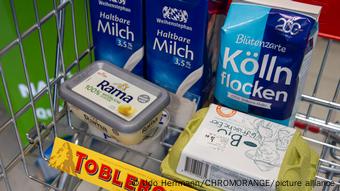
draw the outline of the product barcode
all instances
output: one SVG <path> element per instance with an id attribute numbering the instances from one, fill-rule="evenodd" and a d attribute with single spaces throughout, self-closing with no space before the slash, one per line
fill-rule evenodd
<path id="1" fill-rule="evenodd" d="M 198 177 L 204 179 L 206 179 L 208 175 L 208 171 L 210 167 L 209 164 L 202 162 L 199 161 L 188 157 L 186 157 L 186 160 L 184 170 L 187 172 L 197 176 Z"/>

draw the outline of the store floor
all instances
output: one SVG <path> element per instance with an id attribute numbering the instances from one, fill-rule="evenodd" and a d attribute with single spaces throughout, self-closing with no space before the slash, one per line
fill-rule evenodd
<path id="1" fill-rule="evenodd" d="M 316 96 L 328 100 L 332 100 L 336 88 L 339 81 L 340 63 L 340 42 L 333 42 L 329 55 L 322 79 L 319 86 Z M 44 190 L 42 186 L 26 177 L 22 163 L 18 163 L 21 164 L 16 166 L 7 172 L 11 187 L 13 191 L 19 191 L 23 190 L 32 191 Z M 14 129 L 10 127 L 0 134 L 0 157 L 5 165 L 5 167 L 15 155 L 19 153 L 19 148 L 15 138 Z M 307 83 L 303 92 L 308 95 L 312 95 L 313 89 L 320 69 L 320 65 L 323 57 L 327 41 L 323 39 L 319 39 L 316 49 L 314 53 L 312 68 L 308 75 Z M 37 175 L 38 177 L 42 177 L 41 171 L 36 167 L 36 157 L 39 155 L 35 152 L 27 156 L 27 164 L 30 168 L 29 169 L 30 173 Z M 328 113 L 328 109 L 317 106 L 314 106 L 312 112 L 312 116 L 325 119 Z M 87 183 L 83 182 L 77 190 L 80 191 L 89 191 L 98 190 L 99 188 Z M 7 120 L 9 116 L 5 113 L 4 109 L 0 109 L 0 124 Z M 307 137 L 312 137 L 323 142 L 324 138 L 323 134 L 316 134 L 308 133 Z M 339 113 L 334 113 L 331 117 L 331 122 L 336 122 L 340 120 L 340 115 Z M 303 103 L 299 109 L 301 113 L 306 113 L 309 104 Z M 0 190 L 6 190 L 4 179 L 0 179 Z M 320 152 L 321 148 L 317 147 L 316 149 Z M 336 101 L 339 102 L 340 98 Z M 1 167 L 0 172 L 1 174 Z"/>

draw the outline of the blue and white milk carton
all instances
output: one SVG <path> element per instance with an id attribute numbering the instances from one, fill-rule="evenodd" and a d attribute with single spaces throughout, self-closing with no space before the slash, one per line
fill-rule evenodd
<path id="1" fill-rule="evenodd" d="M 90 3 L 91 17 L 93 38 L 95 49 L 94 51 L 96 60 L 104 60 L 130 71 L 141 76 L 144 76 L 144 33 L 143 0 L 91 0 Z"/>
<path id="2" fill-rule="evenodd" d="M 312 50 L 316 42 L 318 27 L 317 19 L 321 10 L 321 7 L 289 1 L 257 0 L 246 0 L 232 3 L 227 17 L 222 30 L 221 44 L 219 62 L 216 79 L 215 97 L 218 103 L 222 104 L 228 107 L 262 117 L 281 124 L 289 126 L 294 119 L 297 102 L 301 95 L 303 86 L 307 72 L 311 63 Z"/>
<path id="3" fill-rule="evenodd" d="M 206 37 L 208 17 L 208 0 L 146 0 L 146 46 L 147 68 L 147 79 L 163 87 L 171 92 L 171 101 L 168 109 L 171 115 L 171 123 L 174 125 L 184 127 L 186 123 L 191 117 L 191 116 L 203 103 L 208 91 L 204 91 L 208 83 L 211 76 L 211 65 L 206 60 Z"/>

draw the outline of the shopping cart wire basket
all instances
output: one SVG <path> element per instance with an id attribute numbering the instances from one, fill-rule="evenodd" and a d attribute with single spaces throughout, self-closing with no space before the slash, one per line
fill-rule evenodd
<path id="1" fill-rule="evenodd" d="M 83 184 L 81 180 L 71 177 L 65 173 L 57 172 L 55 177 L 49 181 L 36 169 L 35 158 L 45 161 L 49 161 L 49 155 L 46 151 L 56 137 L 61 137 L 65 135 L 72 135 L 72 142 L 110 156 L 143 169 L 159 174 L 160 163 L 165 153 L 156 156 L 151 154 L 140 152 L 105 140 L 88 133 L 86 125 L 74 118 L 69 110 L 63 103 L 58 94 L 58 87 L 66 79 L 92 62 L 94 48 L 91 35 L 89 13 L 89 1 L 57 0 L 50 1 L 36 0 L 23 2 L 12 0 L 0 2 L 0 16 L 9 22 L 0 22 L 0 34 L 5 33 L 0 38 L 0 100 L 8 112 L 0 115 L 0 132 L 0 190 L 19 190 L 18 184 L 26 185 L 35 184 L 24 189 L 40 188 L 47 190 L 76 190 Z M 320 159 L 316 178 L 333 184 L 319 187 L 323 190 L 340 190 L 340 156 L 339 152 L 340 134 L 339 114 L 340 108 L 339 99 L 340 83 L 339 74 L 333 82 L 335 86 L 327 90 L 330 100 L 318 96 L 327 77 L 329 59 L 333 46 L 339 42 L 324 38 L 319 41 L 325 44 L 315 81 L 309 93 L 302 96 L 303 107 L 306 111 L 297 113 L 297 126 L 303 129 L 303 136 L 310 144 L 320 148 Z M 164 141 L 165 137 L 177 136 L 183 129 L 169 126 L 161 143 L 167 149 L 171 148 L 173 143 Z M 10 172 L 22 173 L 29 179 L 19 183 Z M 317 108 L 321 108 L 325 111 L 325 115 L 315 115 Z M 17 172 L 18 165 L 21 170 Z"/>

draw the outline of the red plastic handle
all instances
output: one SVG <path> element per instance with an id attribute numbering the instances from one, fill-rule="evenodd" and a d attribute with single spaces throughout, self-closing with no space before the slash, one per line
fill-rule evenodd
<path id="1" fill-rule="evenodd" d="M 311 132 L 314 133 L 320 133 L 320 128 L 316 126 L 307 124 L 308 123 L 304 123 L 299 121 L 295 121 L 294 124 L 294 126 L 299 128 L 302 129 L 306 129 Z"/>

